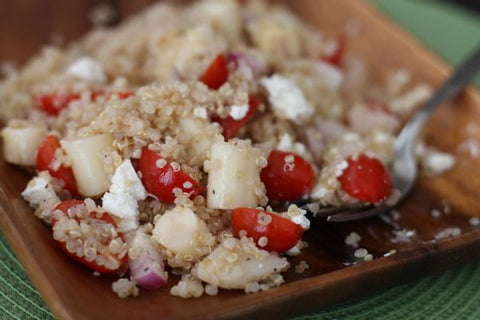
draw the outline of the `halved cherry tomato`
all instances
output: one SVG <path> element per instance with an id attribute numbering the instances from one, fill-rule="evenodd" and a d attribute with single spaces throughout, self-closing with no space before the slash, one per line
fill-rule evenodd
<path id="1" fill-rule="evenodd" d="M 77 93 L 68 93 L 64 94 L 50 94 L 34 95 L 33 100 L 34 106 L 39 109 L 50 115 L 57 115 L 60 111 L 68 106 L 70 102 L 80 99 L 81 95 Z M 91 93 L 91 99 L 95 101 L 97 97 L 101 96 L 105 96 L 107 99 L 111 97 L 113 93 L 106 93 L 101 90 L 99 91 L 95 91 Z M 122 91 L 117 93 L 120 99 L 125 99 L 134 94 L 129 91 Z"/>
<path id="2" fill-rule="evenodd" d="M 392 188 L 392 181 L 388 172 L 382 163 L 377 159 L 360 154 L 357 159 L 347 158 L 348 166 L 338 179 L 340 181 L 342 189 L 352 197 L 368 202 L 378 202 L 386 199 L 391 194 Z"/>
<path id="3" fill-rule="evenodd" d="M 128 259 L 128 255 L 126 253 L 122 258 L 117 254 L 113 254 L 108 251 L 109 240 L 114 240 L 108 238 L 114 236 L 107 234 L 104 235 L 107 240 L 102 240 L 102 242 L 98 245 L 105 248 L 107 253 L 104 251 L 100 253 L 97 250 L 97 254 L 102 254 L 106 261 L 111 260 L 116 260 L 118 267 L 114 269 L 110 269 L 103 265 L 99 265 L 95 260 L 89 261 L 83 256 L 78 256 L 75 252 L 70 252 L 67 248 L 67 242 L 56 240 L 60 247 L 69 257 L 93 270 L 103 274 L 109 274 L 114 272 L 127 263 Z M 80 219 L 75 218 L 78 222 L 87 224 L 91 228 L 103 224 L 108 224 L 115 228 L 117 227 L 116 223 L 112 217 L 107 213 L 103 213 L 99 216 L 96 212 L 92 212 L 88 218 Z M 60 210 L 68 217 L 68 210 L 73 207 L 84 204 L 83 200 L 66 200 L 57 205 L 54 210 Z M 55 228 L 55 226 L 58 222 L 58 219 L 52 219 L 52 227 Z M 124 240 L 122 233 L 117 233 L 116 237 L 118 237 Z M 84 241 L 88 239 L 80 239 Z"/>
<path id="4" fill-rule="evenodd" d="M 51 176 L 56 178 L 64 182 L 64 188 L 70 192 L 74 196 L 78 195 L 78 189 L 75 177 L 72 168 L 62 165 L 57 169 L 52 169 L 52 164 L 55 159 L 55 154 L 56 150 L 61 148 L 60 144 L 57 137 L 53 135 L 47 135 L 41 142 L 37 151 L 36 162 L 38 171 L 43 171 L 47 170 Z"/>
<path id="5" fill-rule="evenodd" d="M 49 94 L 37 95 L 33 97 L 33 102 L 35 107 L 41 110 L 50 115 L 57 115 L 60 111 L 68 106 L 71 101 L 80 99 L 80 94 L 74 93 L 68 93 L 66 94 Z"/>
<path id="6" fill-rule="evenodd" d="M 212 121 L 220 124 L 223 130 L 223 135 L 225 138 L 227 140 L 235 137 L 239 130 L 246 125 L 246 124 L 253 116 L 258 109 L 261 103 L 261 101 L 258 97 L 254 95 L 249 95 L 249 109 L 244 118 L 237 120 L 229 116 L 223 119 L 217 116 L 213 117 Z"/>
<path id="7" fill-rule="evenodd" d="M 157 165 L 157 161 L 163 158 L 159 154 L 146 148 L 144 148 L 138 163 L 138 167 L 142 175 L 142 181 L 147 191 L 155 196 L 159 201 L 170 204 L 174 203 L 175 197 L 173 193 L 173 188 L 180 188 L 186 193 L 190 193 L 190 199 L 191 199 L 200 194 L 203 190 L 199 183 L 192 178 L 187 174 L 181 171 L 175 171 L 168 162 L 161 169 Z"/>
<path id="8" fill-rule="evenodd" d="M 341 36 L 336 39 L 336 46 L 334 50 L 330 53 L 321 57 L 322 60 L 328 63 L 333 65 L 338 66 L 340 65 L 344 54 L 345 48 L 345 37 Z"/>
<path id="9" fill-rule="evenodd" d="M 263 168 L 260 175 L 262 181 L 265 185 L 268 198 L 272 200 L 286 201 L 299 199 L 306 194 L 312 189 L 314 182 L 314 171 L 310 163 L 297 154 L 277 150 L 273 150 L 268 157 L 268 163 L 267 167 Z"/>
<path id="10" fill-rule="evenodd" d="M 202 76 L 200 77 L 200 81 L 207 85 L 210 89 L 215 90 L 221 87 L 228 79 L 228 68 L 226 60 L 224 55 L 220 54 L 216 56 L 216 57 L 209 66 L 204 72 Z"/>
<path id="11" fill-rule="evenodd" d="M 243 229 L 246 233 L 246 237 L 252 237 L 259 247 L 269 251 L 285 252 L 297 244 L 300 240 L 303 233 L 303 228 L 290 220 L 279 215 L 261 210 L 252 208 L 237 208 L 232 211 L 231 218 L 232 226 L 236 237 L 240 237 L 240 233 Z M 267 238 L 267 244 L 263 248 L 259 242 L 262 237 Z"/>

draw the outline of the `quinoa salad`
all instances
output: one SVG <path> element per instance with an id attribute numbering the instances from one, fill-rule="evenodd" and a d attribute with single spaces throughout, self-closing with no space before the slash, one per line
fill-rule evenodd
<path id="1" fill-rule="evenodd" d="M 22 193 L 37 217 L 49 225 L 60 250 L 96 274 L 116 274 L 111 289 L 122 298 L 170 285 L 170 294 L 184 298 L 215 295 L 222 289 L 244 290 L 248 294 L 284 284 L 283 273 L 291 267 L 288 257 L 302 254 L 304 232 L 309 232 L 311 216 L 300 206 L 300 202 L 314 203 L 316 207 L 366 206 L 397 202 L 398 193 L 393 187 L 388 168 L 393 156 L 393 143 L 399 130 L 413 110 L 431 95 L 429 86 L 413 82 L 407 70 L 393 70 L 383 83 L 374 83 L 365 62 L 348 51 L 348 40 L 356 35 L 351 26 L 335 35 L 327 35 L 307 25 L 286 9 L 262 1 L 204 0 L 186 6 L 158 3 L 114 28 L 95 28 L 81 39 L 63 48 L 51 46 L 45 48 L 20 69 L 4 66 L 4 77 L 0 84 L 0 118 L 4 124 L 2 135 L 5 161 L 23 167 L 34 175 Z M 450 169 L 455 162 L 452 156 L 419 143 L 416 151 L 420 165 L 426 173 L 435 174 Z M 309 267 L 303 260 L 294 270 L 299 273 Z M 348 237 L 348 243 L 357 241 L 354 234 Z"/>

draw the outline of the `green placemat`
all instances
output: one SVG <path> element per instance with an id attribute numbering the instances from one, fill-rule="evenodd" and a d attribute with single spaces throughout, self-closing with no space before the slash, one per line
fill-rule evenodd
<path id="1" fill-rule="evenodd" d="M 416 282 L 396 287 L 373 297 L 350 302 L 315 314 L 296 318 L 300 319 L 446 319 L 480 319 L 480 263 L 453 270 L 434 277 L 426 278 Z M 455 65 L 480 42 L 480 16 L 450 4 L 436 0 L 429 1 L 399 0 L 369 0 L 414 34 L 425 44 L 451 64 Z M 55 319 L 47 309 L 38 293 L 29 282 L 24 270 L 13 255 L 4 238 L 0 234 L 0 320 Z M 475 83 L 480 87 L 480 76 L 477 75 Z"/>
<path id="2" fill-rule="evenodd" d="M 55 319 L 45 305 L 39 294 L 28 280 L 24 269 L 13 254 L 4 237 L 0 233 L 0 319 L 3 320 L 51 319 Z"/>

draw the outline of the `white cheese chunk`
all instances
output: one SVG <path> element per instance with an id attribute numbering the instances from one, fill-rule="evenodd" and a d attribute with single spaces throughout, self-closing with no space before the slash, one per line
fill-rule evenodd
<path id="1" fill-rule="evenodd" d="M 106 81 L 106 76 L 103 70 L 103 68 L 100 62 L 90 57 L 84 57 L 80 58 L 73 63 L 68 67 L 67 72 L 69 74 L 88 81 L 94 82 L 105 83 Z"/>
<path id="2" fill-rule="evenodd" d="M 440 174 L 451 169 L 455 163 L 455 158 L 450 154 L 432 150 L 431 150 L 425 154 L 425 155 L 422 159 L 422 166 L 425 171 L 430 174 Z"/>
<path id="3" fill-rule="evenodd" d="M 275 74 L 270 77 L 265 77 L 261 79 L 261 84 L 267 89 L 269 96 L 269 101 L 273 108 L 274 113 L 279 117 L 291 120 L 300 123 L 304 120 L 308 119 L 314 112 L 313 106 L 308 103 L 303 93 L 297 85 L 291 80 L 276 74 Z"/>
<path id="4" fill-rule="evenodd" d="M 48 175 L 43 175 L 35 177 L 29 182 L 25 190 L 21 194 L 24 199 L 30 203 L 34 207 L 38 206 L 42 201 L 53 198 L 54 199 L 58 199 L 58 198 L 52 185 L 50 176 Z"/>
<path id="5" fill-rule="evenodd" d="M 123 194 L 128 195 L 135 200 L 143 200 L 147 197 L 147 193 L 132 164 L 130 159 L 125 159 L 122 163 L 115 171 L 114 175 L 112 176 L 111 181 L 110 192 L 116 194 Z"/>
<path id="6" fill-rule="evenodd" d="M 273 274 L 281 272 L 289 268 L 289 264 L 286 258 L 280 257 L 276 254 L 259 249 L 248 239 L 244 238 L 240 240 L 233 238 L 227 238 L 210 254 L 199 263 L 192 273 L 205 282 L 218 287 L 229 289 L 243 289 L 250 283 L 260 281 Z"/>
<path id="7" fill-rule="evenodd" d="M 296 215 L 291 217 L 291 221 L 298 225 L 299 225 L 305 230 L 309 229 L 310 227 L 310 220 L 304 215 Z"/>
<path id="8" fill-rule="evenodd" d="M 138 228 L 139 224 L 138 219 L 139 214 L 137 201 L 145 199 L 147 197 L 147 193 L 132 164 L 130 159 L 126 159 L 116 169 L 114 174 L 111 179 L 110 192 L 105 193 L 102 199 L 102 207 L 108 212 L 120 218 L 119 229 L 123 232 Z"/>
<path id="9" fill-rule="evenodd" d="M 293 204 L 289 206 L 287 211 L 281 214 L 282 216 L 287 218 L 296 224 L 301 226 L 304 230 L 308 230 L 310 227 L 310 220 L 305 216 L 306 214 L 306 210 L 301 209 L 296 206 L 296 205 Z"/>
<path id="10" fill-rule="evenodd" d="M 230 111 L 229 115 L 235 120 L 240 120 L 244 118 L 248 112 L 249 108 L 249 105 L 247 104 L 239 106 L 234 105 L 230 107 Z"/>
<path id="11" fill-rule="evenodd" d="M 139 226 L 138 219 L 138 206 L 137 202 L 134 198 L 127 194 L 118 194 L 106 192 L 102 198 L 102 207 L 109 213 L 118 217 L 122 219 L 119 225 L 119 229 L 123 232 L 135 229 Z"/>
<path id="12" fill-rule="evenodd" d="M 153 239 L 172 252 L 191 256 L 194 260 L 209 251 L 209 246 L 212 236 L 205 222 L 198 217 L 191 209 L 179 206 L 167 211 L 155 222 L 155 226 L 153 232 Z"/>

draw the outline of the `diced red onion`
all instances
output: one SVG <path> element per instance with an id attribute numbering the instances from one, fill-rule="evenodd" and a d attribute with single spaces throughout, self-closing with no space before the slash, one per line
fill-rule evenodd
<path id="1" fill-rule="evenodd" d="M 316 162 L 321 162 L 323 154 L 325 150 L 326 143 L 324 134 L 315 126 L 310 126 L 305 128 L 303 136 L 303 141 L 306 145 L 308 150 L 310 151 L 314 158 Z"/>
<path id="2" fill-rule="evenodd" d="M 371 132 L 376 129 L 379 129 L 384 132 L 388 133 L 392 133 L 398 128 L 400 124 L 398 119 L 393 115 L 386 112 L 382 110 L 373 110 L 362 104 L 356 104 L 350 108 L 347 114 L 347 118 L 351 126 L 355 131 L 365 135 Z"/>
<path id="3" fill-rule="evenodd" d="M 351 57 L 345 59 L 343 64 L 344 76 L 344 80 L 342 84 L 342 91 L 346 98 L 353 101 L 363 100 L 363 96 L 365 92 L 367 92 L 366 88 L 368 84 L 368 77 L 367 69 L 365 64 L 362 60 L 355 58 L 349 58 Z"/>
<path id="4" fill-rule="evenodd" d="M 325 138 L 327 142 L 332 141 L 336 139 L 340 136 L 348 132 L 348 130 L 345 126 L 338 122 L 330 119 L 324 120 L 322 118 L 319 118 L 315 119 L 315 124 L 319 131 Z"/>
<path id="5" fill-rule="evenodd" d="M 174 68 L 171 75 L 171 80 L 178 81 L 183 81 L 184 79 L 183 75 L 180 72 L 177 68 Z"/>
<path id="6" fill-rule="evenodd" d="M 321 61 L 316 61 L 314 65 L 314 70 L 317 75 L 322 78 L 326 87 L 330 90 L 336 91 L 342 83 L 343 79 L 343 75 L 342 71 L 335 66 L 325 62 Z"/>
<path id="7" fill-rule="evenodd" d="M 131 248 L 140 252 L 139 257 L 129 258 L 129 264 L 131 276 L 141 288 L 148 290 L 154 290 L 163 286 L 167 283 L 168 275 L 164 269 L 164 265 L 161 257 L 158 251 L 153 246 L 149 236 L 139 229 L 136 233 L 131 243 Z"/>
<path id="8" fill-rule="evenodd" d="M 237 69 L 241 71 L 247 78 L 251 80 L 256 77 L 260 75 L 264 71 L 266 66 L 265 63 L 261 57 L 252 54 L 244 53 L 237 53 L 233 52 L 226 55 L 227 64 L 233 63 Z"/>

